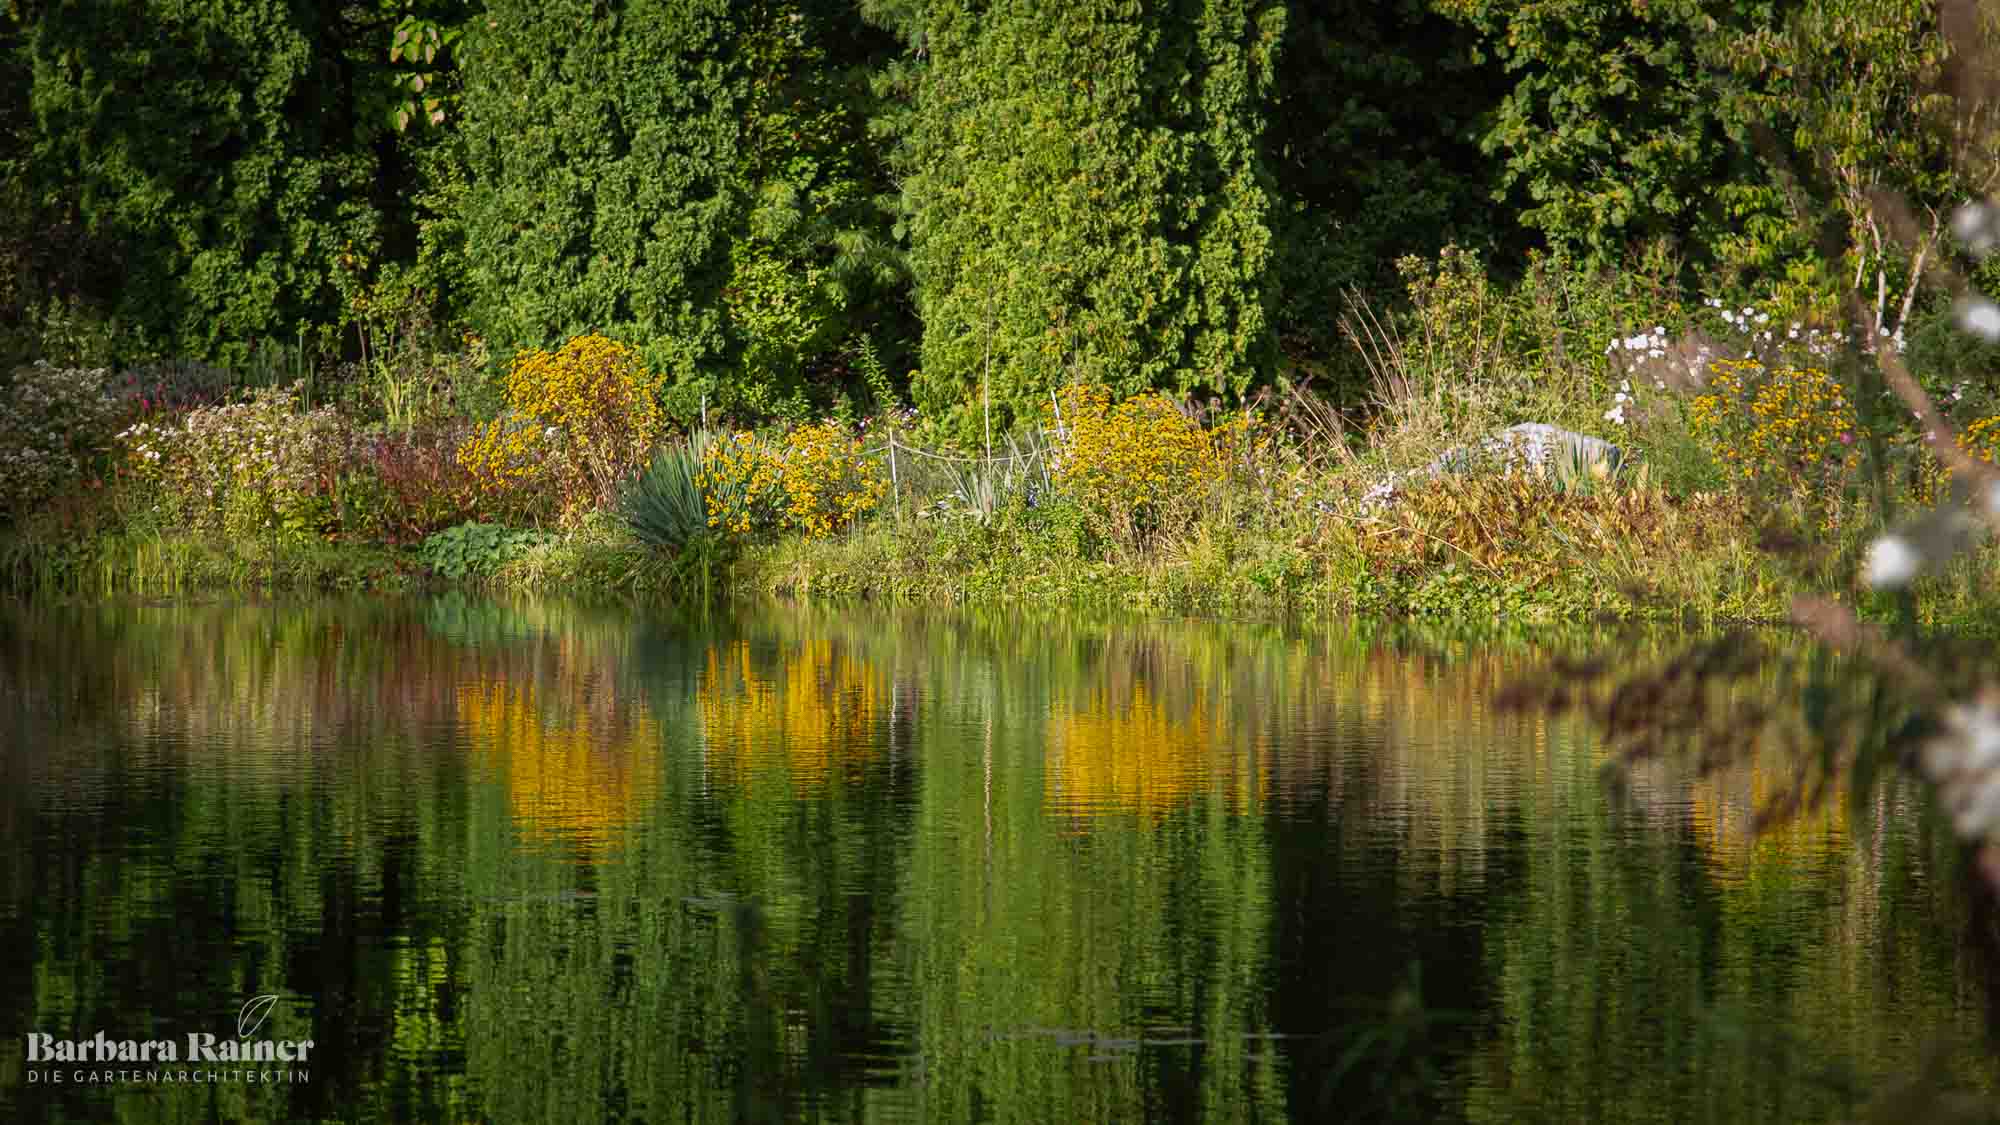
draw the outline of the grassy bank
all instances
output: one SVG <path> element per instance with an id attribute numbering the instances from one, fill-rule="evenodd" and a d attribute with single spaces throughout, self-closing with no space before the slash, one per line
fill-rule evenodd
<path id="1" fill-rule="evenodd" d="M 531 545 L 456 571 L 441 566 L 419 545 L 332 543 L 288 537 L 262 541 L 182 531 L 106 529 L 82 536 L 53 536 L 38 528 L 0 535 L 0 585 L 18 595 L 43 597 L 178 596 L 211 593 L 409 592 L 431 589 L 467 588 L 526 593 L 648 598 L 691 598 L 720 594 L 722 573 L 712 568 L 705 574 L 698 559 L 662 555 L 606 521 L 565 534 L 544 536 Z"/>
<path id="2" fill-rule="evenodd" d="M 646 545 L 615 520 L 600 519 L 449 574 L 419 546 L 214 538 L 187 532 L 107 530 L 72 538 L 15 534 L 0 540 L 0 571 L 14 592 L 51 597 L 176 596 L 222 592 L 409 591 L 449 588 L 655 601 L 774 597 L 826 603 L 1117 609 L 1197 615 L 1361 614 L 1472 620 L 1562 621 L 1601 617 L 1719 624 L 1783 620 L 1794 595 L 1833 592 L 1859 601 L 1872 617 L 1899 613 L 1901 604 L 1840 581 L 1841 561 L 1860 550 L 1859 537 L 1812 563 L 1768 549 L 1771 533 L 1740 500 L 1724 497 L 1690 500 L 1632 490 L 1576 495 L 1526 490 L 1505 476 L 1449 480 L 1407 501 L 1434 521 L 1384 518 L 1372 523 L 1326 518 L 1309 527 L 1259 525 L 1221 507 L 1138 550 L 1109 547 L 1091 533 L 1086 514 L 1060 501 L 1006 504 L 986 518 L 890 516 L 829 536 L 786 535 L 732 547 L 712 542 L 695 551 L 671 553 Z M 1987 547 L 1921 584 L 1914 604 L 1925 623 L 1984 625 L 1994 615 L 1980 583 L 2000 559 Z"/>
<path id="3" fill-rule="evenodd" d="M 1385 521 L 1380 527 L 1334 521 L 1295 536 L 1245 528 L 1222 517 L 1205 520 L 1143 551 L 1103 553 L 1076 531 L 1073 514 L 1016 509 L 983 524 L 880 523 L 846 536 L 816 539 L 792 537 L 746 549 L 729 567 L 728 588 L 740 593 L 821 601 L 861 600 L 938 605 L 1011 604 L 1112 607 L 1181 614 L 1270 615 L 1297 613 L 1552 621 L 1605 617 L 1721 624 L 1783 621 L 1798 594 L 1830 594 L 1855 602 L 1876 619 L 1902 613 L 1902 603 L 1844 581 L 1839 561 L 1860 552 L 1859 538 L 1835 552 L 1804 555 L 1769 549 L 1773 533 L 1731 500 L 1591 500 L 1545 496 L 1505 513 L 1479 512 L 1464 496 L 1511 491 L 1505 481 L 1459 482 L 1466 522 L 1436 532 Z M 1993 608 L 1981 580 L 1997 563 L 1991 548 L 1961 558 L 1945 572 L 1920 584 L 1912 609 L 1927 624 L 1963 626 L 1987 622 Z M 1430 549 L 1393 566 L 1383 563 L 1384 542 L 1425 536 Z M 1616 522 L 1619 509 L 1637 508 L 1648 522 Z M 1493 514 L 1513 517 L 1513 526 L 1474 522 Z"/>
<path id="4" fill-rule="evenodd" d="M 1493 552 L 1439 538 L 1433 558 L 1393 567 L 1382 566 L 1367 538 L 1375 529 L 1333 523 L 1292 536 L 1245 528 L 1223 519 L 1204 520 L 1143 550 L 1102 552 L 1058 513 L 1007 511 L 986 525 L 879 524 L 849 536 L 817 540 L 794 537 L 750 549 L 736 562 L 731 578 L 736 589 L 809 599 L 859 598 L 894 602 L 1092 604 L 1181 613 L 1329 612 L 1574 618 L 1596 615 L 1744 620 L 1779 618 L 1796 583 L 1755 551 L 1749 528 L 1699 527 L 1703 550 L 1677 550 L 1671 532 L 1697 530 L 1686 511 L 1668 506 L 1658 534 L 1605 529 L 1597 512 L 1553 501 L 1530 512 L 1532 523 L 1510 547 Z M 1597 553 L 1584 557 L 1570 552 L 1585 542 Z"/>

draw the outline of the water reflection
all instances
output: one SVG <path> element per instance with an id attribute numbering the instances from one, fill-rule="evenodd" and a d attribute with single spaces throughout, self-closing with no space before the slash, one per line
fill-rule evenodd
<path id="1" fill-rule="evenodd" d="M 1251 773 L 1259 761 L 1268 760 L 1268 746 L 1232 746 L 1207 712 L 1210 705 L 1199 695 L 1188 702 L 1184 713 L 1171 713 L 1144 680 L 1135 680 L 1121 692 L 1093 689 L 1082 707 L 1060 702 L 1053 706 L 1044 741 L 1047 749 L 1045 799 L 1050 806 L 1082 816 L 1134 810 L 1157 816 L 1189 804 L 1196 794 L 1217 786 L 1233 811 L 1246 811 L 1261 794 L 1263 776 Z"/>
<path id="2" fill-rule="evenodd" d="M 875 666 L 822 638 L 804 640 L 755 660 L 747 638 L 708 646 L 696 699 L 701 721 L 702 743 L 709 768 L 718 778 L 748 784 L 758 773 L 774 769 L 807 786 L 824 786 L 834 769 L 861 763 L 873 751 L 875 724 L 881 720 L 889 690 Z"/>
<path id="3" fill-rule="evenodd" d="M 643 703 L 623 703 L 601 686 L 580 682 L 570 699 L 550 699 L 532 683 L 485 680 L 460 684 L 455 693 L 455 713 L 462 735 L 472 746 L 475 759 L 496 769 L 508 793 L 511 814 L 527 839 L 547 844 L 565 844 L 594 856 L 651 807 L 661 770 L 662 730 Z"/>
<path id="4" fill-rule="evenodd" d="M 1755 874 L 1792 867 L 1843 867 L 1850 861 L 1847 802 L 1833 799 L 1757 831 L 1758 814 L 1779 799 L 1792 778 L 1781 766 L 1753 764 L 1748 767 L 1692 782 L 1689 810 L 1693 834 L 1717 881 L 1726 884 L 1739 883 Z M 1876 817 L 1920 818 L 1923 809 L 1906 791 L 1892 800 L 1870 801 Z"/>
<path id="5" fill-rule="evenodd" d="M 1754 838 L 1747 822 L 1789 778 L 1780 758 L 1692 782 L 1659 769 L 1608 800 L 1600 748 L 1578 725 L 1496 711 L 1500 688 L 1549 659 L 1543 648 L 1202 623 L 1109 623 L 770 610 L 727 620 L 678 620 L 572 606 L 441 600 L 0 610 L 0 948 L 0 1035 L 175 1036 L 225 1029 L 248 996 L 278 995 L 273 1029 L 322 1043 L 307 1081 L 272 1085 L 36 1082 L 22 1049 L 0 1047 L 0 1119 L 452 1121 L 759 1120 L 1847 1120 L 1940 1042 L 1981 1042 L 1987 981 L 1949 844 L 1915 791 L 1888 784 Z M 1942 1078 L 1990 1093 L 1990 1054 L 1948 1053 Z"/>

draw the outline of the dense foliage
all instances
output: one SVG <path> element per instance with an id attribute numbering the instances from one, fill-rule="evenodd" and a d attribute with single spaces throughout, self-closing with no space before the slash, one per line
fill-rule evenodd
<path id="1" fill-rule="evenodd" d="M 1258 148 L 1284 17 L 1276 4 L 1243 2 L 1186 6 L 998 4 L 935 2 L 924 7 L 922 33 L 930 61 L 918 88 L 919 122 L 912 134 L 908 189 L 912 262 L 924 332 L 922 375 L 913 389 L 920 406 L 959 414 L 961 433 L 977 432 L 983 401 L 1033 417 L 1056 384 L 1080 376 L 1127 394 L 1157 386 L 1185 392 L 1240 394 L 1271 366 L 1269 182 Z"/>
<path id="2" fill-rule="evenodd" d="M 337 259 L 346 249 L 376 240 L 383 212 L 375 193 L 382 124 L 368 118 L 367 80 L 376 32 L 344 6 L 200 0 L 117 0 L 107 3 L 52 2 L 13 6 L 19 25 L 0 41 L 11 50 L 0 70 L 25 97 L 26 114 L 0 110 L 0 128 L 13 128 L 5 194 L 22 208 L 0 240 L 19 240 L 6 257 L 21 274 L 4 285 L 52 327 L 52 359 L 100 362 L 154 355 L 241 359 L 256 338 L 292 335 L 302 325 L 333 324 L 338 316 Z"/>
<path id="3" fill-rule="evenodd" d="M 933 521 L 952 566 L 1023 534 L 1060 562 L 1211 552 L 1276 597 L 1310 579 L 1342 598 L 1413 577 L 1381 545 L 1422 542 L 1464 563 L 1487 558 L 1468 527 L 1515 525 L 1514 491 L 1480 493 L 1468 518 L 1419 487 L 1401 515 L 1335 543 L 1328 515 L 1354 520 L 1450 447 L 1524 421 L 1609 435 L 1672 497 L 1753 496 L 1802 526 L 1842 536 L 1892 510 L 1885 475 L 1922 503 L 1944 493 L 1950 454 L 1844 367 L 1771 349 L 1866 331 L 1909 363 L 1959 426 L 2000 409 L 1999 346 L 1952 331 L 1954 293 L 1927 278 L 1954 255 L 1948 207 L 1992 185 L 1991 59 L 1950 27 L 1969 5 L 1849 0 L 1436 0 L 1038 5 L 1012 0 L 490 0 L 375 0 L 317 8 L 208 0 L 42 0 L 7 5 L 0 24 L 0 370 L 13 371 L 4 522 L 63 522 L 98 487 L 129 529 L 407 545 L 468 521 L 640 534 L 654 546 L 841 539 L 881 512 Z M 1666 510 L 1592 497 L 1570 507 L 1633 529 L 1678 526 Z"/>
<path id="4" fill-rule="evenodd" d="M 384 0 L 320 7 L 210 0 L 42 0 L 0 12 L 0 360 L 120 366 L 149 359 L 270 366 L 274 341 L 295 342 L 290 367 L 375 379 L 374 362 L 476 338 L 496 360 L 595 331 L 630 344 L 661 374 L 668 416 L 800 421 L 914 401 L 943 435 L 964 439 L 1034 421 L 1063 382 L 1231 399 L 1353 357 L 1339 324 L 1352 295 L 1398 304 L 1397 259 L 1466 246 L 1496 278 L 1519 278 L 1538 248 L 1611 269 L 1646 259 L 1683 292 L 1760 299 L 1824 318 L 1857 289 L 1893 326 L 1918 332 L 1935 309 L 1913 278 L 1945 255 L 1944 206 L 1986 185 L 1995 146 L 1973 90 L 1991 61 L 1946 34 L 1957 6 L 1914 0 L 1599 0 L 1065 5 L 953 0 L 635 0 L 615 4 Z M 1364 399 L 1365 380 L 1322 383 L 1346 408 Z M 498 405 L 459 387 L 454 402 Z"/>
<path id="5" fill-rule="evenodd" d="M 684 376 L 722 360 L 727 347 L 720 296 L 728 276 L 729 232 L 744 204 L 737 168 L 742 112 L 749 92 L 737 45 L 741 30 L 725 0 L 662 0 L 621 6 L 500 0 L 473 24 L 465 46 L 465 139 L 472 185 L 465 204 L 471 321 L 501 354 L 546 345 L 569 335 L 600 331 L 646 343 L 649 359 Z"/>
<path id="6" fill-rule="evenodd" d="M 1477 35 L 1426 0 L 1343 0 L 1289 7 L 1263 142 L 1263 161 L 1276 186 L 1271 215 L 1274 323 L 1287 356 L 1317 360 L 1344 349 L 1334 317 L 1348 288 L 1391 292 L 1398 282 L 1393 263 L 1406 254 L 1429 254 L 1448 244 L 1520 248 L 1521 237 L 1507 234 L 1505 217 L 1491 199 L 1492 162 L 1479 149 L 1480 120 L 1495 98 L 1492 62 L 1482 59 Z"/>

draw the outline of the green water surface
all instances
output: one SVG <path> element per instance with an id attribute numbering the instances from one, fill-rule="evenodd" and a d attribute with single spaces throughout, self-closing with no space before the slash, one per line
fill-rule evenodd
<path id="1" fill-rule="evenodd" d="M 1663 767 L 1614 800 L 1593 735 L 1581 722 L 1496 712 L 1493 696 L 1543 658 L 1537 643 L 1426 643 L 1343 628 L 751 609 L 701 618 L 449 596 L 426 600 L 0 608 L 0 1121 L 256 1122 L 1211 1121 L 1801 1121 L 1854 1119 L 1908 1077 L 1991 1095 L 1988 980 L 1955 851 L 1918 789 L 1888 782 L 1753 839 L 1747 823 L 1777 779 L 1762 767 L 1697 781 Z M 313 1041 L 308 1064 L 237 1067 L 31 1062 L 29 1036 L 87 1039 Z M 263 1024 L 239 1036 L 244 1004 L 274 995 Z"/>

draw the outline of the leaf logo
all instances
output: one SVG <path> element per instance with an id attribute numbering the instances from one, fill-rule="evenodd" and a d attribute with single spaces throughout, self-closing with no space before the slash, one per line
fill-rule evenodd
<path id="1" fill-rule="evenodd" d="M 244 1004 L 239 1013 L 238 1022 L 239 1037 L 247 1039 L 262 1026 L 278 999 L 277 995 L 262 995 L 253 998 Z"/>

